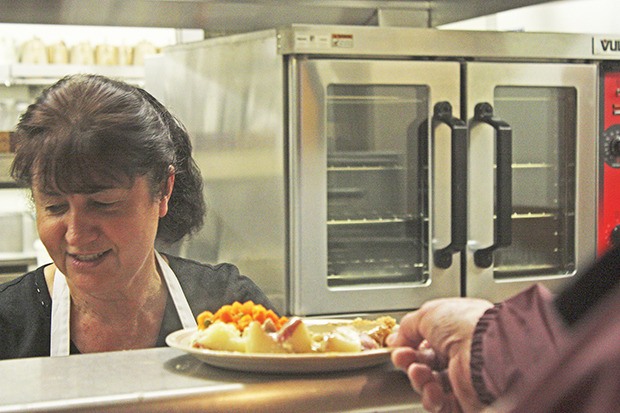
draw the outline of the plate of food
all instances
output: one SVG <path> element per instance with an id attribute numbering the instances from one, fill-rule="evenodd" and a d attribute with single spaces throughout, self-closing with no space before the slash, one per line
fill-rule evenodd
<path id="1" fill-rule="evenodd" d="M 183 351 L 212 366 L 238 371 L 270 373 L 303 373 L 344 371 L 378 365 L 389 361 L 391 349 L 385 345 L 385 338 L 398 327 L 394 319 L 390 317 L 379 317 L 375 320 L 359 318 L 351 319 L 289 318 L 276 316 L 273 312 L 251 302 L 245 302 L 223 307 L 214 314 L 206 312 L 198 316 L 198 328 L 180 330 L 170 334 L 165 340 L 169 346 Z"/>

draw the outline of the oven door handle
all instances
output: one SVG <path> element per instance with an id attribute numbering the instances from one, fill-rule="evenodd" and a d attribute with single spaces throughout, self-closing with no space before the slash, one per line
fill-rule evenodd
<path id="1" fill-rule="evenodd" d="M 434 125 L 438 123 L 445 123 L 451 129 L 451 240 L 448 246 L 434 251 L 434 261 L 436 266 L 440 268 L 449 268 L 452 264 L 452 255 L 463 250 L 467 242 L 466 223 L 467 197 L 467 123 L 452 115 L 452 105 L 448 102 L 438 102 L 434 107 L 433 121 Z"/>
<path id="2" fill-rule="evenodd" d="M 512 239 L 512 129 L 509 124 L 495 116 L 491 104 L 484 102 L 476 105 L 474 111 L 474 120 L 488 124 L 495 129 L 496 141 L 496 207 L 494 231 L 494 245 L 475 251 L 474 256 L 474 262 L 478 267 L 487 268 L 493 264 L 493 251 L 501 247 L 510 246 Z"/>

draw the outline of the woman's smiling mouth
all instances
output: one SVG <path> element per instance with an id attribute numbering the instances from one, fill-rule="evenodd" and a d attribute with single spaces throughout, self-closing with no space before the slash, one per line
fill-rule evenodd
<path id="1" fill-rule="evenodd" d="M 107 253 L 110 251 L 108 250 L 100 253 L 90 254 L 76 254 L 68 253 L 68 255 L 72 258 L 77 261 L 84 262 L 90 262 L 95 261 L 102 257 Z"/>

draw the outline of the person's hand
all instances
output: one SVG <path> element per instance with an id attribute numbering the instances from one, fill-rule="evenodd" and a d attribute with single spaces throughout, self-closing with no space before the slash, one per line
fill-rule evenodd
<path id="1" fill-rule="evenodd" d="M 470 365 L 470 351 L 473 332 L 479 319 L 493 304 L 485 300 L 466 298 L 450 298 L 430 301 L 426 303 L 418 310 L 405 315 L 401 320 L 398 332 L 388 337 L 388 345 L 395 348 L 392 353 L 392 361 L 396 367 L 406 372 L 414 390 L 422 396 L 423 407 L 428 411 L 444 413 L 451 412 L 479 412 L 485 407 L 479 400 L 471 382 Z"/>

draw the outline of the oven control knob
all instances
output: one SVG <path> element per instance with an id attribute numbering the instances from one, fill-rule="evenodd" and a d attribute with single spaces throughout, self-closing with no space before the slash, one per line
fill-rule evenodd
<path id="1" fill-rule="evenodd" d="M 613 168 L 620 168 L 620 124 L 616 124 L 611 126 L 603 132 L 602 137 L 602 142 L 604 150 L 604 162 Z"/>
<path id="2" fill-rule="evenodd" d="M 611 155 L 616 156 L 620 156 L 620 137 L 616 136 L 609 143 L 609 151 Z"/>
<path id="3" fill-rule="evenodd" d="M 616 225 L 611 231 L 610 236 L 610 242 L 612 246 L 616 246 L 620 245 L 620 225 Z"/>

